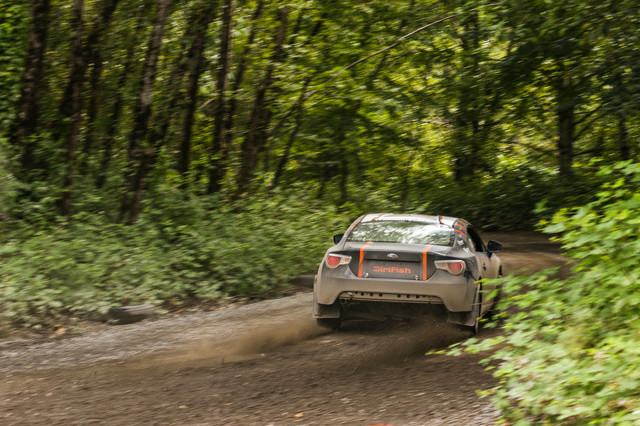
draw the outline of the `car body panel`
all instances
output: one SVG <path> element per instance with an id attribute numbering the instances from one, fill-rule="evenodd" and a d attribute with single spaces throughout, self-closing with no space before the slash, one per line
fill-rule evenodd
<path id="1" fill-rule="evenodd" d="M 488 252 L 476 231 L 464 220 L 452 217 L 405 214 L 368 214 L 362 216 L 352 223 L 344 234 L 336 236 L 337 244 L 328 249 L 320 266 L 314 288 L 314 318 L 336 318 L 344 313 L 344 307 L 353 302 L 372 304 L 383 302 L 395 302 L 430 305 L 437 304 L 443 305 L 449 313 L 472 313 L 480 278 L 497 278 L 501 267 L 499 257 L 494 253 Z M 393 227 L 406 226 L 410 231 L 427 229 L 425 238 L 429 238 L 430 233 L 437 233 L 439 242 L 449 237 L 448 244 L 420 244 L 413 240 L 408 243 L 376 241 L 353 241 L 352 237 L 369 235 L 366 226 L 376 221 L 381 222 L 389 221 L 394 223 Z M 459 275 L 454 275 L 444 270 L 436 268 L 435 261 L 460 260 L 465 262 L 465 272 Z M 327 256 L 335 254 L 352 257 L 348 263 L 332 268 L 326 264 Z M 481 301 L 480 316 L 493 306 L 493 299 L 486 297 Z M 384 231 L 386 225 L 375 224 Z M 336 309 L 342 303 L 343 309 Z M 488 284 L 486 290 L 492 290 Z M 419 231 L 416 238 L 421 238 Z"/>

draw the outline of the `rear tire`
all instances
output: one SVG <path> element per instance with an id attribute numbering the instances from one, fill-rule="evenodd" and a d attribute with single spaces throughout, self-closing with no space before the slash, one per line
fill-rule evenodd
<path id="1" fill-rule="evenodd" d="M 328 328 L 332 330 L 336 330 L 340 327 L 341 323 L 341 318 L 317 318 L 317 325 L 324 328 Z"/>

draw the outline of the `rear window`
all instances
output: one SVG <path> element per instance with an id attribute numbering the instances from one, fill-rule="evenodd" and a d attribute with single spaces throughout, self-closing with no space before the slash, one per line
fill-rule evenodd
<path id="1" fill-rule="evenodd" d="M 453 245 L 453 229 L 443 226 L 418 222 L 383 221 L 375 222 L 369 222 L 361 223 L 351 231 L 347 241 L 362 242 L 370 241 L 373 242 L 386 242 L 412 244 L 423 244 L 449 246 Z"/>

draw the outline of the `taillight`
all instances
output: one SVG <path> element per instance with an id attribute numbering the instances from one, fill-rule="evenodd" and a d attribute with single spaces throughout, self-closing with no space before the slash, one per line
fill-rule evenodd
<path id="1" fill-rule="evenodd" d="M 466 269 L 466 265 L 464 261 L 460 260 L 442 260 L 440 261 L 436 261 L 434 262 L 437 269 L 444 270 L 448 272 L 453 275 L 459 275 L 463 273 Z"/>
<path id="2" fill-rule="evenodd" d="M 326 259 L 326 263 L 328 267 L 333 269 L 334 268 L 338 267 L 340 265 L 349 264 L 352 258 L 351 256 L 335 254 L 329 254 Z"/>

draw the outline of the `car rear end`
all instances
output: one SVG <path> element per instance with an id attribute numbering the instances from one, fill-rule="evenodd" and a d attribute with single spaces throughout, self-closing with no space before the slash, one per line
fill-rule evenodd
<path id="1" fill-rule="evenodd" d="M 388 215 L 381 217 L 369 215 L 356 221 L 338 243 L 327 251 L 318 271 L 318 277 L 314 287 L 314 317 L 318 318 L 339 316 L 352 307 L 390 303 L 443 305 L 451 312 L 468 311 L 473 302 L 475 283 L 469 273 L 472 257 L 452 245 L 455 240 L 455 230 L 436 217 Z M 380 222 L 374 225 L 375 219 Z"/>

